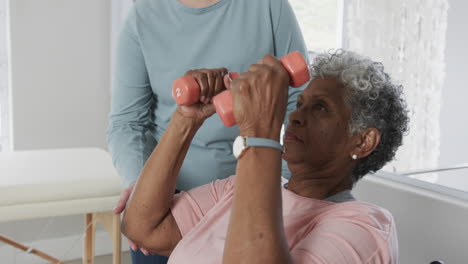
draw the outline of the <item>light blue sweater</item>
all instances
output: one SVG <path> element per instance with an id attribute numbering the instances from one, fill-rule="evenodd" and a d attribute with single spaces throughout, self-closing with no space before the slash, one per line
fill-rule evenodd
<path id="1" fill-rule="evenodd" d="M 114 164 L 122 178 L 125 186 L 136 181 L 144 164 L 166 129 L 176 106 L 171 94 L 172 82 L 190 69 L 226 67 L 230 71 L 244 72 L 265 55 L 270 54 L 281 57 L 290 52 L 297 50 L 306 55 L 306 48 L 294 14 L 287 0 L 222 0 L 210 6 L 199 9 L 188 7 L 176 0 L 138 0 L 130 11 L 121 33 L 116 53 L 116 60 L 107 140 Z M 186 190 L 219 179 L 225 178 L 235 173 L 236 161 L 232 154 L 232 142 L 239 133 L 237 126 L 229 128 L 224 126 L 216 114 L 206 121 L 196 134 L 191 145 L 178 177 L 177 189 Z M 288 115 L 295 107 L 297 97 L 302 89 L 289 89 Z M 283 167 L 283 176 L 288 177 L 290 172 Z"/>

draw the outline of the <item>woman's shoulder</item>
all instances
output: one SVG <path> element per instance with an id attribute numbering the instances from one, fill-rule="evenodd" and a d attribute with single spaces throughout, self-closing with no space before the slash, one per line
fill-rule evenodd
<path id="1" fill-rule="evenodd" d="M 377 205 L 361 201 L 351 201 L 347 202 L 339 203 L 329 206 L 324 215 L 323 221 L 329 221 L 332 219 L 339 221 L 343 221 L 361 224 L 364 224 L 370 227 L 387 232 L 391 232 L 395 227 L 394 219 L 391 213 L 386 209 Z"/>
<path id="2" fill-rule="evenodd" d="M 311 211 L 311 220 L 307 226 L 302 239 L 295 250 L 299 254 L 304 251 L 314 249 L 314 254 L 328 253 L 324 257 L 328 257 L 334 260 L 329 262 L 343 263 L 345 258 L 351 263 L 395 263 L 392 261 L 398 257 L 398 246 L 396 230 L 392 215 L 385 209 L 379 206 L 364 202 L 356 201 L 350 201 L 336 204 L 325 202 L 321 204 L 323 209 L 318 215 L 314 215 Z M 344 257 L 340 262 L 336 260 L 331 252 L 336 252 L 338 256 Z"/>

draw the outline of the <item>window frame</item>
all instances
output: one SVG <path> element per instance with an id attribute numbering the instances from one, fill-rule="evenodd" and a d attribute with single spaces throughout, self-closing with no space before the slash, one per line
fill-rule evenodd
<path id="1" fill-rule="evenodd" d="M 0 82 L 0 152 L 4 152 L 11 151 L 12 142 L 11 121 L 11 70 L 9 66 L 10 61 L 10 27 L 9 23 L 10 19 L 9 12 L 9 0 L 3 0 L 0 6 L 0 23 L 1 27 L 0 32 L 3 35 L 1 39 L 5 42 L 0 45 L 0 49 L 4 49 L 0 52 L 4 57 L 0 57 L 0 78 L 7 80 L 4 82 Z"/>

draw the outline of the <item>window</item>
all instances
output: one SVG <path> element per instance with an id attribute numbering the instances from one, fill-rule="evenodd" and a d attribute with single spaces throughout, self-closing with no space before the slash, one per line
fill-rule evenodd
<path id="1" fill-rule="evenodd" d="M 468 151 L 468 140 L 464 140 L 468 132 L 468 116 L 460 113 L 467 113 L 466 101 L 468 90 L 463 88 L 468 82 L 468 76 L 463 73 L 468 71 L 468 52 L 465 48 L 468 44 L 465 29 L 468 19 L 464 11 L 468 6 L 468 2 L 459 0 L 409 1 L 402 0 L 388 1 L 360 0 L 324 0 L 320 1 L 308 0 L 289 0 L 295 12 L 308 48 L 312 53 L 341 47 L 359 52 L 383 63 L 394 79 L 403 84 L 411 118 L 409 134 L 405 137 L 404 144 L 397 153 L 396 160 L 387 165 L 383 170 L 395 172 L 425 181 L 468 191 L 468 181 L 463 179 L 462 175 L 466 174 Z M 431 170 L 439 168 L 457 170 L 452 172 L 439 172 Z M 416 171 L 420 173 L 410 173 Z"/>
<path id="2" fill-rule="evenodd" d="M 8 22 L 7 17 L 8 11 L 7 0 L 0 0 L 0 152 L 10 149 L 9 136 L 9 95 L 8 60 Z"/>
<path id="3" fill-rule="evenodd" d="M 375 60 L 382 61 L 393 79 L 403 84 L 410 114 L 410 133 L 405 137 L 403 146 L 399 149 L 395 161 L 385 167 L 385 170 L 400 172 L 405 171 L 437 167 L 440 151 L 440 126 L 441 94 L 444 82 L 445 62 L 444 55 L 448 0 L 438 0 L 434 2 L 427 2 L 419 1 L 409 2 L 402 0 L 387 2 L 368 0 L 346 1 L 345 11 L 346 15 L 344 41 L 345 47 L 367 55 Z M 425 175 L 424 177 L 433 182 L 437 180 L 437 175 Z"/>
<path id="4" fill-rule="evenodd" d="M 342 28 L 342 6 L 343 0 L 322 0 L 318 1 L 314 0 L 289 0 L 290 3 L 296 15 L 296 17 L 301 28 L 308 50 L 314 52 L 319 52 L 335 48 L 340 48 L 342 40 L 341 36 Z"/>
<path id="5" fill-rule="evenodd" d="M 468 142 L 466 138 L 468 131 L 468 116 L 462 113 L 467 113 L 466 99 L 468 95 L 466 87 L 468 66 L 466 62 L 468 58 L 466 30 L 467 18 L 465 11 L 468 7 L 468 2 L 455 0 L 411 1 L 400 0 L 386 1 L 362 0 L 350 0 L 345 2 L 344 15 L 343 46 L 369 56 L 384 63 L 386 68 L 396 80 L 403 84 L 410 114 L 410 130 L 396 156 L 396 160 L 384 168 L 420 180 L 468 192 L 468 182 L 465 177 L 468 166 Z"/>

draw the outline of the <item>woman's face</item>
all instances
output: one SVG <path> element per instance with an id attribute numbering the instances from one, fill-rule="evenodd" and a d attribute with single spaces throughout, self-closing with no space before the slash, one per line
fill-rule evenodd
<path id="1" fill-rule="evenodd" d="M 344 162 L 349 162 L 352 146 L 351 139 L 348 134 L 348 129 L 351 113 L 349 106 L 345 103 L 346 88 L 334 78 L 317 78 L 311 82 L 298 98 L 297 103 L 297 108 L 294 112 L 290 114 L 288 127 L 285 133 L 284 142 L 284 151 L 283 158 L 288 162 L 289 166 L 294 165 L 300 165 L 317 170 L 332 168 L 336 166 L 340 166 Z"/>

